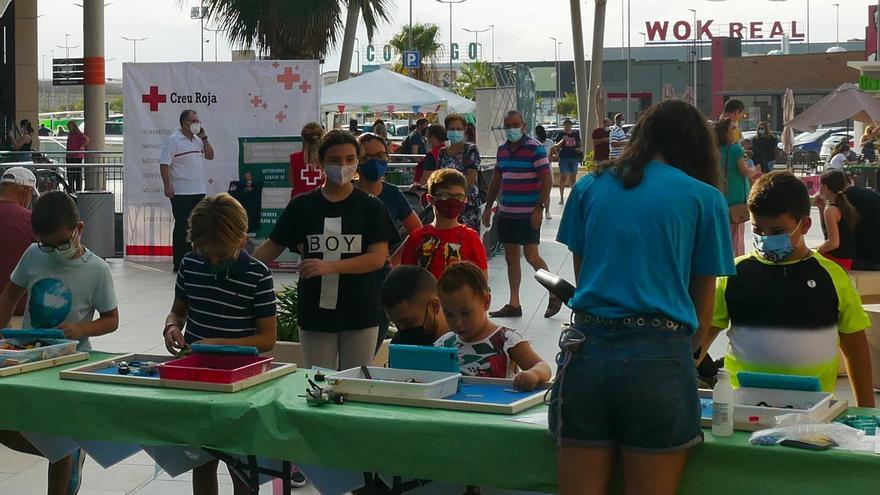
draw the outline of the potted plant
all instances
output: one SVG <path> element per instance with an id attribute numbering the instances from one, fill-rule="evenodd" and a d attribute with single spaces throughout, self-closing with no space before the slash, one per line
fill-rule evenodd
<path id="1" fill-rule="evenodd" d="M 264 355 L 273 357 L 277 361 L 287 363 L 294 363 L 301 364 L 303 360 L 299 334 L 298 313 L 299 307 L 297 287 L 282 285 L 281 290 L 276 293 L 277 303 L 276 302 L 277 338 L 275 347 Z M 391 340 L 386 338 L 375 357 L 373 365 L 378 366 L 385 366 L 388 361 L 388 347 Z"/>

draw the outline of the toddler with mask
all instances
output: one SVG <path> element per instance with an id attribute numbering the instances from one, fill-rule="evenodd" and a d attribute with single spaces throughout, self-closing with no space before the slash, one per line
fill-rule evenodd
<path id="1" fill-rule="evenodd" d="M 712 327 L 701 347 L 706 350 L 721 330 L 728 329 L 730 344 L 725 357 L 725 367 L 729 370 L 734 387 L 738 386 L 737 372 L 745 371 L 818 377 L 822 391 L 833 392 L 837 381 L 839 345 L 845 358 L 852 388 L 859 407 L 874 407 L 871 365 L 865 331 L 872 324 L 862 306 L 859 295 L 843 268 L 808 247 L 804 238 L 811 226 L 809 195 L 802 181 L 789 172 L 772 172 L 758 179 L 748 198 L 755 250 L 736 260 L 736 275 L 717 279 Z"/>
<path id="2" fill-rule="evenodd" d="M 463 261 L 471 261 L 485 273 L 487 269 L 487 257 L 480 236 L 472 229 L 461 225 L 458 220 L 467 205 L 466 184 L 466 177 L 455 169 L 445 168 L 433 172 L 428 180 L 428 200 L 436 212 L 434 222 L 414 231 L 406 241 L 401 249 L 401 262 L 405 265 L 416 265 L 429 271 L 438 279 L 449 265 Z"/>

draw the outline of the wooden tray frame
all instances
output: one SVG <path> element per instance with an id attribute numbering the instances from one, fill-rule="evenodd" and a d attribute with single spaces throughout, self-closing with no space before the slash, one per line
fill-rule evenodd
<path id="1" fill-rule="evenodd" d="M 818 420 L 824 422 L 829 423 L 844 413 L 848 408 L 848 401 L 832 398 L 829 408 L 825 410 L 824 414 L 817 417 L 813 416 Z M 769 428 L 772 426 L 764 424 L 755 424 L 738 422 L 734 421 L 734 430 L 751 432 Z M 699 394 L 700 398 L 712 398 L 712 390 L 704 389 L 699 389 Z M 712 423 L 711 418 L 701 418 L 701 426 L 705 428 L 712 428 Z"/>
<path id="2" fill-rule="evenodd" d="M 533 407 L 542 404 L 544 395 L 551 385 L 549 383 L 533 391 L 530 395 L 510 404 L 494 404 L 445 399 L 396 397 L 361 394 L 343 394 L 346 401 L 427 408 L 471 412 L 514 415 Z M 513 388 L 513 379 L 502 379 L 462 376 L 462 383 L 467 384 L 492 385 L 502 386 L 506 388 Z"/>
<path id="3" fill-rule="evenodd" d="M 184 380 L 172 380 L 122 375 L 107 375 L 94 373 L 95 370 L 103 368 L 114 361 L 152 361 L 162 363 L 176 358 L 172 356 L 160 356 L 131 353 L 131 354 L 120 355 L 61 372 L 61 379 L 151 387 L 229 393 L 234 393 L 281 377 L 297 371 L 297 364 L 279 363 L 272 362 L 272 369 L 264 373 L 242 380 L 228 384 L 200 382 Z"/>
<path id="4" fill-rule="evenodd" d="M 59 366 L 71 363 L 87 360 L 90 354 L 86 352 L 75 352 L 75 353 L 48 359 L 26 363 L 19 365 L 0 368 L 0 377 L 12 376 L 30 372 Z"/>

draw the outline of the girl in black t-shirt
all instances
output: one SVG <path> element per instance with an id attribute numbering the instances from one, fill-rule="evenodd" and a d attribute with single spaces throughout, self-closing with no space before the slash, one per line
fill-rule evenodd
<path id="1" fill-rule="evenodd" d="M 304 366 L 347 369 L 372 363 L 377 340 L 379 304 L 376 272 L 383 267 L 388 256 L 388 243 L 397 241 L 398 237 L 387 211 L 379 199 L 355 188 L 351 182 L 357 169 L 360 148 L 355 138 L 347 132 L 335 130 L 323 136 L 318 152 L 325 179 L 323 187 L 292 199 L 284 210 L 268 240 L 254 252 L 254 257 L 265 262 L 274 260 L 287 248 L 302 255 L 298 285 L 300 337 L 303 352 Z"/>

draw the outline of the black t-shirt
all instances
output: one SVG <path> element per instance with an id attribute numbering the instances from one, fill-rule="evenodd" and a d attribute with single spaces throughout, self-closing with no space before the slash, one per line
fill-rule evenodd
<path id="1" fill-rule="evenodd" d="M 398 242 L 399 238 L 387 210 L 379 199 L 355 188 L 345 200 L 335 203 L 328 201 L 318 189 L 293 198 L 282 213 L 270 237 L 272 241 L 302 255 L 304 259 L 317 258 L 327 261 L 353 258 L 366 253 L 370 245 L 380 242 Z M 304 330 L 333 333 L 370 328 L 378 325 L 379 306 L 377 277 L 373 271 L 365 274 L 336 274 L 298 280 L 299 311 L 298 322 Z"/>
<path id="2" fill-rule="evenodd" d="M 563 134 L 561 139 L 562 145 L 558 153 L 559 158 L 568 160 L 573 159 L 578 159 L 580 156 L 581 139 L 578 133 L 573 132 L 569 134 Z"/>
<path id="3" fill-rule="evenodd" d="M 427 153 L 427 143 L 424 136 L 419 131 L 413 131 L 408 136 L 403 144 L 401 153 L 406 154 L 412 154 L 411 149 L 412 146 L 418 146 L 418 154 L 423 155 Z"/>
<path id="4" fill-rule="evenodd" d="M 866 188 L 854 186 L 848 189 L 843 193 L 858 212 L 860 217 L 860 222 L 854 230 L 855 258 L 872 263 L 880 263 L 880 194 Z"/>
<path id="5" fill-rule="evenodd" d="M 233 196 L 246 210 L 248 221 L 248 232 L 259 232 L 261 226 L 262 192 L 263 182 L 251 182 L 250 185 L 243 181 L 230 181 L 229 194 Z"/>

